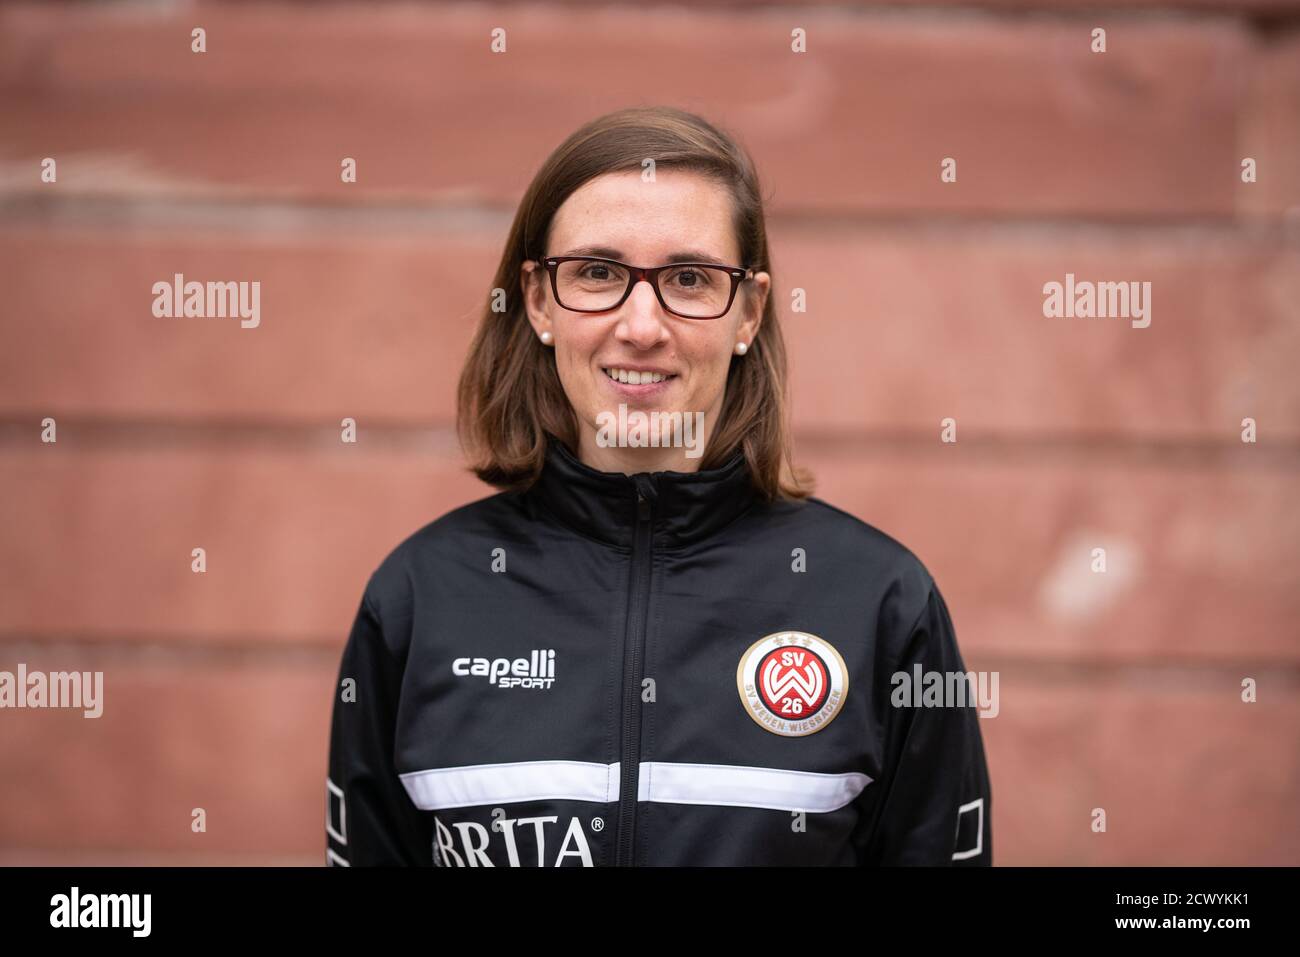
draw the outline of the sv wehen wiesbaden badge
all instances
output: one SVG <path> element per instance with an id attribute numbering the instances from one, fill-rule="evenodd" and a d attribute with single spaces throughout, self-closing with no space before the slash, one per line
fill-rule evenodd
<path id="1" fill-rule="evenodd" d="M 782 631 L 765 636 L 750 646 L 742 656 L 737 671 L 737 684 L 742 702 L 752 719 L 768 731 L 785 736 L 801 736 L 813 733 L 824 727 L 839 713 L 848 689 L 848 675 L 844 661 L 836 649 L 822 638 L 801 631 Z"/>

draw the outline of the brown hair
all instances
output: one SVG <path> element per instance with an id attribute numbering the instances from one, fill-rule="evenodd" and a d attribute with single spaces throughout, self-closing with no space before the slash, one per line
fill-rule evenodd
<path id="1" fill-rule="evenodd" d="M 653 158 L 656 166 L 696 171 L 712 177 L 730 190 L 742 265 L 771 273 L 759 181 L 751 160 L 734 139 L 697 115 L 669 106 L 625 108 L 596 118 L 570 135 L 543 163 L 519 204 L 494 281 L 494 288 L 506 290 L 507 310 L 494 312 L 491 301 L 485 308 L 458 383 L 457 430 L 474 472 L 482 480 L 501 489 L 524 489 L 535 481 L 543 468 L 548 434 L 560 439 L 577 454 L 578 424 L 556 370 L 553 351 L 539 342 L 525 316 L 520 272 L 524 261 L 541 257 L 554 214 L 567 197 L 592 178 L 610 172 L 641 169 L 644 158 Z M 732 358 L 722 409 L 698 468 L 718 468 L 741 448 L 756 486 L 768 500 L 806 498 L 812 491 L 812 475 L 794 467 L 787 415 L 787 358 L 774 303 L 769 295 L 756 336 L 745 356 Z"/>

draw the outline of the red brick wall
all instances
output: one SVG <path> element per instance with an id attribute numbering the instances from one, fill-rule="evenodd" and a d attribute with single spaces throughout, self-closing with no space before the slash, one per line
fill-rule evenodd
<path id="1" fill-rule="evenodd" d="M 327 724 L 338 657 L 368 572 L 404 536 L 452 507 L 491 492 L 464 474 L 453 432 L 453 385 L 515 204 L 540 161 L 574 128 L 601 111 L 660 101 L 696 110 L 738 133 L 756 158 L 769 195 L 775 290 L 792 350 L 797 452 L 820 477 L 819 494 L 901 539 L 931 567 L 949 602 L 968 667 L 1001 672 L 1001 714 L 982 723 L 993 781 L 998 864 L 1300 864 L 1300 376 L 1300 0 L 973 1 L 956 3 L 631 5 L 8 5 L 0 8 L 0 567 L 0 669 L 103 669 L 108 706 L 97 721 L 66 712 L 0 711 L 0 862 L 321 862 Z M 260 280 L 263 322 L 154 320 L 150 286 L 174 275 Z M 1153 324 L 1042 318 L 1042 285 L 1070 272 L 1082 279 L 1151 281 Z M 341 157 L 358 159 L 359 182 L 339 183 Z M 358 420 L 358 444 L 338 442 L 342 417 Z M 1088 571 L 1094 546 L 1108 548 L 1107 575 Z M 958 443 L 939 442 L 940 419 L 957 419 Z M 507 54 L 489 52 L 491 28 L 507 29 Z M 1258 703 L 1239 700 L 1243 676 L 1258 680 Z M 808 30 L 808 53 L 789 52 L 793 28 Z M 1258 444 L 1239 441 L 1245 416 L 1258 420 Z M 189 571 L 194 546 L 208 550 L 207 574 Z M 192 27 L 206 28 L 208 53 L 190 52 Z M 1089 52 L 1093 27 L 1107 29 L 1107 53 Z M 1241 183 L 1240 161 L 1256 158 L 1259 182 Z M 945 156 L 958 159 L 957 183 L 939 181 Z M 39 441 L 44 417 L 57 419 L 58 443 Z M 40 182 L 42 158 L 57 159 L 57 183 Z M 789 312 L 793 288 L 807 290 L 808 312 Z M 194 807 L 207 809 L 207 833 L 190 831 Z M 1094 807 L 1107 809 L 1107 833 L 1089 829 Z"/>

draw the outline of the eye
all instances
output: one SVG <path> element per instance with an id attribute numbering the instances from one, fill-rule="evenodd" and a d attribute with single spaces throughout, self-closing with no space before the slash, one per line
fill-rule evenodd
<path id="1" fill-rule="evenodd" d="M 709 270 L 686 266 L 668 273 L 669 278 L 677 281 L 679 286 L 684 289 L 692 289 L 699 288 L 709 285 L 712 280 Z"/>

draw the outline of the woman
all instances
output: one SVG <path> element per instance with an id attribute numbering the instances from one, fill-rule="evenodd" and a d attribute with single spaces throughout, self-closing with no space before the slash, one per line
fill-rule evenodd
<path id="1" fill-rule="evenodd" d="M 637 108 L 601 117 L 576 132 L 545 162 L 520 204 L 459 388 L 459 430 L 479 477 L 503 491 L 444 515 L 396 546 L 370 578 L 343 656 L 333 718 L 327 789 L 327 859 L 330 863 L 480 866 L 991 864 L 990 791 L 978 721 L 971 707 L 915 707 L 891 676 L 964 672 L 946 606 L 928 572 L 906 548 L 873 527 L 814 498 L 791 464 L 785 409 L 786 356 L 773 299 L 760 189 L 751 161 L 730 138 L 697 116 L 674 109 Z"/>

